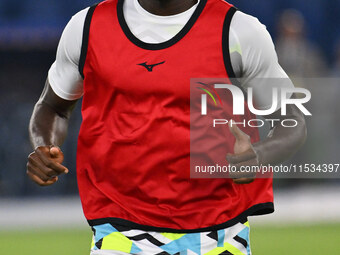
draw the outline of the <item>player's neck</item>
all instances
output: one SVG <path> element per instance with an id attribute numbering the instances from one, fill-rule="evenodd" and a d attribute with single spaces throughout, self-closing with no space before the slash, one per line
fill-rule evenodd
<path id="1" fill-rule="evenodd" d="M 141 6 L 147 11 L 153 14 L 162 16 L 166 16 L 178 14 L 183 12 L 187 10 L 197 3 L 198 0 L 138 0 Z"/>

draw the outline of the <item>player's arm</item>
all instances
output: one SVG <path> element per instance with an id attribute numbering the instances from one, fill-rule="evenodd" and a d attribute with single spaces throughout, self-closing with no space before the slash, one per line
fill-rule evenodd
<path id="1" fill-rule="evenodd" d="M 33 181 L 42 186 L 46 186 L 55 183 L 58 179 L 58 175 L 69 172 L 62 164 L 64 156 L 59 147 L 66 138 L 69 119 L 76 102 L 83 95 L 83 81 L 78 70 L 78 65 L 80 56 L 82 40 L 82 33 L 86 14 L 88 9 L 84 9 L 72 18 L 64 30 L 58 46 L 56 60 L 51 67 L 49 71 L 45 87 L 39 99 L 34 108 L 30 122 L 29 129 L 29 134 L 31 143 L 34 150 L 28 157 L 27 170 L 27 174 Z"/>
<path id="2" fill-rule="evenodd" d="M 304 144 L 307 134 L 306 123 L 303 115 L 299 109 L 296 106 L 290 105 L 287 108 L 287 115 L 282 116 L 280 110 L 266 117 L 268 119 L 280 120 L 275 122 L 273 127 L 270 131 L 266 139 L 253 144 L 252 144 L 248 135 L 243 132 L 235 125 L 230 124 L 229 127 L 236 139 L 235 150 L 234 148 L 235 154 L 228 154 L 227 159 L 230 164 L 236 166 L 239 170 L 241 166 L 268 165 L 272 165 L 284 162 L 297 152 L 300 147 Z M 231 176 L 234 180 L 235 183 L 242 184 L 251 183 L 254 179 L 254 173 L 241 173 L 235 173 Z M 283 126 L 280 122 L 284 119 L 290 119 L 295 120 L 298 124 L 294 127 Z"/>
<path id="3" fill-rule="evenodd" d="M 30 122 L 29 129 L 29 134 L 31 143 L 34 150 L 28 157 L 27 170 L 27 174 L 33 181 L 42 186 L 46 186 L 55 183 L 58 179 L 58 175 L 68 172 L 68 169 L 64 166 L 62 164 L 64 157 L 62 152 L 59 147 L 63 142 L 66 137 L 69 119 L 77 100 L 73 100 L 71 101 L 63 99 L 55 94 L 47 80 L 46 84 L 41 96 L 34 108 Z"/>
<path id="4" fill-rule="evenodd" d="M 279 64 L 272 40 L 266 28 L 255 18 L 245 14 L 237 12 L 233 20 L 232 27 L 234 37 L 232 37 L 230 43 L 233 48 L 240 48 L 241 53 L 232 55 L 232 62 L 235 72 L 238 77 L 242 77 L 241 82 L 244 87 L 252 87 L 254 91 L 254 99 L 259 109 L 268 109 L 268 105 L 271 105 L 271 94 L 274 87 L 285 88 L 293 87 L 292 83 Z M 264 117 L 267 119 L 273 119 L 280 120 L 275 122 L 267 138 L 255 144 L 251 144 L 249 136 L 241 131 L 236 125 L 230 125 L 230 130 L 236 138 L 234 153 L 226 156 L 229 163 L 238 167 L 246 165 L 264 165 L 281 163 L 290 158 L 303 144 L 306 138 L 306 125 L 304 117 L 301 111 L 294 105 L 287 105 L 287 114 L 283 117 L 279 108 L 275 113 Z M 252 182 L 254 178 L 253 174 L 247 175 L 240 173 L 235 173 L 232 177 L 234 178 L 234 182 L 242 184 Z M 294 127 L 283 127 L 280 121 L 284 119 L 294 119 L 298 124 Z"/>
<path id="5" fill-rule="evenodd" d="M 306 139 L 307 135 L 307 130 L 304 116 L 302 112 L 294 105 L 287 105 L 287 114 L 283 117 L 280 110 L 271 115 L 267 116 L 266 119 L 279 119 L 279 120 L 270 131 L 266 139 L 257 143 L 253 144 L 253 147 L 257 157 L 258 162 L 264 165 L 281 163 L 289 158 L 295 154 L 304 143 Z M 294 127 L 287 127 L 282 125 L 282 120 L 289 119 L 293 120 L 298 124 Z"/>

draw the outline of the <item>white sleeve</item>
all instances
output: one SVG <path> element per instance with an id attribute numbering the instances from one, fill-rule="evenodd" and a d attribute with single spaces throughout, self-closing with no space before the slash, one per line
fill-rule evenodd
<path id="1" fill-rule="evenodd" d="M 237 77 L 240 77 L 241 84 L 244 88 L 253 87 L 254 101 L 258 109 L 268 109 L 272 104 L 272 88 L 292 88 L 294 86 L 288 76 L 278 62 L 278 60 L 274 45 L 271 37 L 265 26 L 254 17 L 241 12 L 237 11 L 232 19 L 229 40 L 232 66 Z"/>
<path id="2" fill-rule="evenodd" d="M 50 68 L 48 74 L 48 80 L 53 90 L 57 95 L 66 100 L 76 100 L 83 96 L 83 80 L 79 72 L 78 68 L 81 51 L 84 23 L 88 8 L 86 8 L 73 16 L 66 26 L 62 34 L 58 47 L 55 61 Z"/>

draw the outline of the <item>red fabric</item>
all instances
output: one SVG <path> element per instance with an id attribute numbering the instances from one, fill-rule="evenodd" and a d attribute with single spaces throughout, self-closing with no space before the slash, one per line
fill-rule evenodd
<path id="1" fill-rule="evenodd" d="M 82 109 L 83 121 L 79 135 L 77 164 L 78 186 L 85 215 L 88 220 L 112 217 L 128 220 L 139 224 L 176 229 L 195 229 L 220 224 L 232 219 L 253 205 L 273 201 L 271 179 L 259 179 L 248 185 L 234 185 L 230 179 L 189 179 L 190 149 L 190 77 L 227 77 L 222 54 L 222 29 L 225 16 L 231 6 L 222 0 L 209 0 L 200 16 L 193 27 L 180 41 L 168 48 L 160 50 L 145 50 L 135 45 L 126 37 L 119 24 L 116 10 L 117 0 L 110 0 L 100 3 L 95 10 L 91 23 L 88 50 L 84 70 L 84 95 Z M 143 67 L 136 64 L 145 62 L 149 63 L 166 62 L 155 67 L 153 72 L 149 72 Z M 227 134 L 221 143 L 228 144 L 227 150 L 232 152 L 234 138 Z M 253 141 L 258 140 L 258 132 L 253 132 Z"/>

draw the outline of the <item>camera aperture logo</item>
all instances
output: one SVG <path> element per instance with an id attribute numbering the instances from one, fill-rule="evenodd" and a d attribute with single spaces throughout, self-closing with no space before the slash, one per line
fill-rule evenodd
<path id="1" fill-rule="evenodd" d="M 206 115 L 207 111 L 207 95 L 208 94 L 212 99 L 213 100 L 215 105 L 217 105 L 216 99 L 215 99 L 213 95 L 208 89 L 210 88 L 209 85 L 202 82 L 198 82 L 198 84 L 205 86 L 205 88 L 200 87 L 196 87 L 199 89 L 207 93 L 206 94 L 202 94 L 202 115 L 205 115 Z M 215 94 L 219 101 L 222 107 L 223 104 L 221 98 L 218 93 L 215 89 L 216 88 L 212 87 L 213 93 Z M 203 113 L 204 111 L 204 114 Z"/>
<path id="2" fill-rule="evenodd" d="M 272 103 L 271 106 L 266 109 L 256 109 L 254 99 L 254 91 L 252 87 L 247 88 L 245 92 L 239 87 L 231 84 L 214 84 L 209 86 L 208 84 L 201 82 L 196 82 L 204 87 L 195 87 L 205 93 L 201 93 L 201 116 L 208 115 L 208 95 L 213 101 L 215 106 L 218 106 L 217 99 L 219 102 L 221 108 L 223 105 L 223 93 L 230 93 L 232 97 L 232 112 L 233 116 L 240 116 L 245 115 L 245 111 L 247 110 L 256 116 L 263 116 L 265 120 L 256 118 L 234 123 L 246 127 L 263 127 L 267 121 L 270 125 L 270 127 L 274 127 L 276 122 L 281 122 L 281 125 L 285 127 L 296 127 L 298 124 L 297 120 L 287 118 L 275 119 L 269 116 L 280 109 L 281 113 L 281 116 L 287 116 L 287 105 L 295 105 L 305 116 L 312 116 L 311 112 L 304 105 L 309 102 L 311 98 L 311 94 L 310 91 L 304 88 L 287 87 L 278 88 L 274 87 L 272 88 L 271 99 Z M 213 127 L 220 125 L 228 125 L 229 119 L 213 119 Z M 291 96 L 299 93 L 300 97 L 293 97 Z"/>

